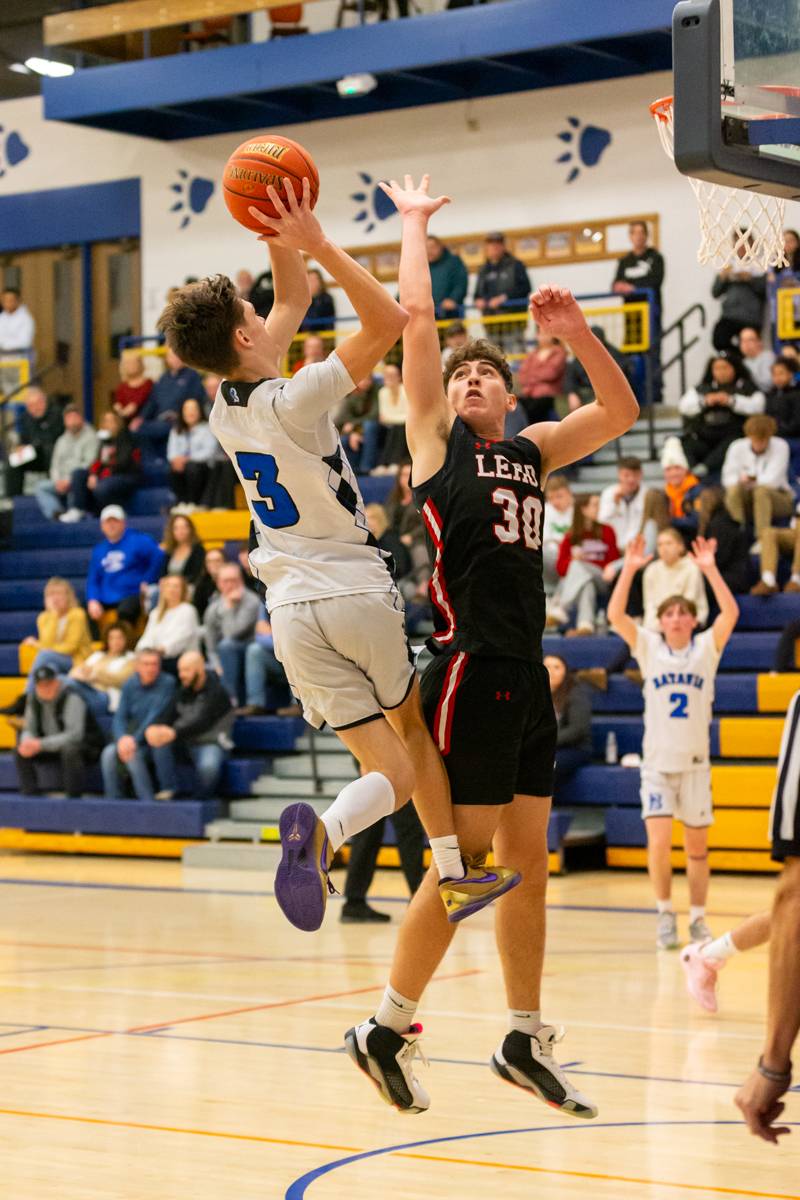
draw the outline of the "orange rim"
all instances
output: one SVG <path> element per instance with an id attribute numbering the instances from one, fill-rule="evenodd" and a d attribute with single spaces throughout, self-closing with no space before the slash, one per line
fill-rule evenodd
<path id="1" fill-rule="evenodd" d="M 667 121 L 669 118 L 669 114 L 673 104 L 673 96 L 670 95 L 659 99 L 653 102 L 649 105 L 649 109 L 652 116 L 662 121 Z"/>

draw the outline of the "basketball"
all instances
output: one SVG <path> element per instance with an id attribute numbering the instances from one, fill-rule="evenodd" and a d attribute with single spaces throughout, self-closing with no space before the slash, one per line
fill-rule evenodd
<path id="1" fill-rule="evenodd" d="M 283 196 L 283 178 L 290 179 L 298 200 L 303 198 L 303 178 L 309 178 L 312 209 L 316 204 L 319 188 L 319 175 L 312 158 L 302 146 L 290 139 L 279 135 L 265 134 L 247 140 L 236 149 L 226 163 L 223 174 L 222 187 L 225 203 L 235 220 L 249 230 L 268 235 L 272 232 L 251 216 L 247 209 L 254 207 L 269 217 L 279 217 L 267 193 L 268 186 L 273 186 Z"/>

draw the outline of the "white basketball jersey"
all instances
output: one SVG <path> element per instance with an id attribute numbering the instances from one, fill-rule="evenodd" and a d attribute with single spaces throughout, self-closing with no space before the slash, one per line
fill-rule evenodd
<path id="1" fill-rule="evenodd" d="M 643 676 L 644 719 L 643 766 L 666 773 L 685 771 L 707 767 L 709 762 L 709 732 L 714 695 L 714 682 L 720 658 L 713 639 L 713 631 L 709 629 L 696 636 L 684 650 L 671 651 L 662 635 L 638 627 L 635 653 Z"/>
<path id="2" fill-rule="evenodd" d="M 222 382 L 208 423 L 229 457 L 241 481 L 254 524 L 257 545 L 250 552 L 251 568 L 267 589 L 267 608 L 271 611 L 281 605 L 348 594 L 389 591 L 394 585 L 383 554 L 369 532 L 358 484 L 327 410 L 354 387 L 338 356 L 331 354 L 325 362 L 302 368 L 293 379 L 268 379 L 256 383 Z M 280 414 L 291 427 L 309 431 L 310 444 L 320 443 L 320 453 L 312 453 L 292 438 L 281 423 Z"/>

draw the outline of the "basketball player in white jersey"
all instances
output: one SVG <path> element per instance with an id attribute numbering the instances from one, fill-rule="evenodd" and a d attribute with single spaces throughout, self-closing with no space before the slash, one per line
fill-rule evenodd
<path id="1" fill-rule="evenodd" d="M 369 532 L 357 483 L 329 414 L 399 339 L 407 316 L 380 283 L 327 238 L 310 208 L 308 180 L 301 204 L 286 180 L 286 202 L 270 187 L 277 221 L 250 210 L 272 233 L 263 236 L 271 251 L 276 303 L 265 322 L 237 294 L 229 278 L 220 275 L 180 289 L 160 317 L 159 329 L 185 363 L 223 376 L 209 424 L 237 470 L 252 515 L 250 566 L 265 588 L 277 655 L 311 725 L 329 724 L 361 764 L 362 777 L 347 785 L 320 819 L 305 802 L 288 806 L 279 819 L 283 856 L 276 873 L 275 894 L 286 917 L 299 929 L 315 930 L 323 920 L 329 884 L 328 871 L 336 850 L 349 838 L 406 803 L 411 794 L 429 837 L 449 920 L 465 918 L 520 882 L 518 873 L 461 862 L 446 774 L 425 726 L 412 655 L 406 638 L 403 603 L 382 553 Z M 343 287 L 362 325 L 321 363 L 307 366 L 290 379 L 280 377 L 280 363 L 307 310 L 310 295 L 301 250 L 307 253 Z"/>
<path id="2" fill-rule="evenodd" d="M 710 778 L 709 730 L 714 694 L 714 682 L 721 654 L 737 622 L 739 610 L 734 597 L 717 568 L 715 560 L 716 541 L 697 538 L 690 556 L 710 585 L 720 611 L 712 626 L 695 637 L 696 615 L 694 603 L 680 596 L 669 597 L 657 608 L 661 633 L 647 631 L 625 614 L 635 572 L 649 563 L 642 535 L 629 541 L 620 575 L 608 606 L 608 618 L 613 630 L 623 637 L 639 664 L 643 678 L 644 702 L 644 735 L 641 777 L 641 800 L 648 841 L 648 868 L 658 907 L 657 946 L 665 950 L 678 947 L 677 920 L 671 898 L 671 842 L 673 817 L 683 822 L 690 901 L 690 942 L 705 942 L 713 937 L 704 919 L 709 879 L 707 832 L 713 818 Z"/>

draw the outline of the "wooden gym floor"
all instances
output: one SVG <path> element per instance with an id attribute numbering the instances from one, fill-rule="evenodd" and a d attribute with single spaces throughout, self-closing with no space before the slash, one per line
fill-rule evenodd
<path id="1" fill-rule="evenodd" d="M 505 1029 L 504 999 L 494 955 L 490 914 L 464 924 L 420 1012 L 430 1068 L 419 1067 L 434 1102 L 426 1115 L 403 1118 L 386 1106 L 341 1051 L 343 1030 L 373 1011 L 384 984 L 396 927 L 341 926 L 335 900 L 319 935 L 300 935 L 283 922 L 264 874 L 185 871 L 178 863 L 0 855 L 0 1061 L 0 1194 L 4 1200 L 229 1200 L 437 1200 L 466 1195 L 568 1200 L 676 1200 L 680 1197 L 800 1197 L 800 1129 L 776 1150 L 750 1137 L 739 1122 L 732 1095 L 761 1049 L 767 962 L 764 949 L 735 958 L 721 976 L 721 1014 L 701 1014 L 686 995 L 677 953 L 656 954 L 646 878 L 642 874 L 580 873 L 551 881 L 545 1018 L 568 1027 L 559 1055 L 601 1109 L 596 1122 L 570 1120 L 494 1078 L 485 1064 Z M 710 923 L 717 932 L 770 903 L 774 878 L 721 877 L 713 883 Z M 402 909 L 399 874 L 384 871 L 373 888 L 397 921 Z M 787 1119 L 800 1127 L 800 1095 L 789 1096 Z M 677 879 L 676 901 L 686 903 L 685 880 Z"/>

